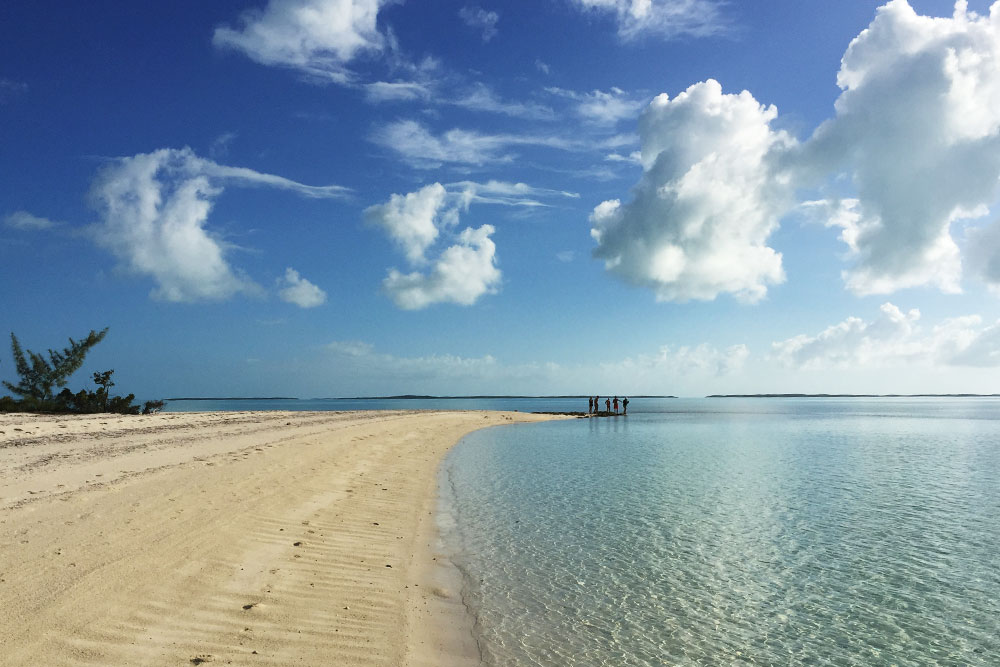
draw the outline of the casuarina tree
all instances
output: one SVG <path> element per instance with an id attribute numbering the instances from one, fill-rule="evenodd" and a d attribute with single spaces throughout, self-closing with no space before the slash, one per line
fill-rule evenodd
<path id="1" fill-rule="evenodd" d="M 68 377 L 82 366 L 85 357 L 89 350 L 104 338 L 108 330 L 107 327 L 99 332 L 92 330 L 86 338 L 80 341 L 69 339 L 70 346 L 60 351 L 48 349 L 48 359 L 42 354 L 27 350 L 23 350 L 16 336 L 11 332 L 12 352 L 15 363 L 15 369 L 20 379 L 17 385 L 3 380 L 3 385 L 12 392 L 26 399 L 33 399 L 37 401 L 48 401 L 52 399 L 52 392 L 55 387 L 65 387 Z"/>

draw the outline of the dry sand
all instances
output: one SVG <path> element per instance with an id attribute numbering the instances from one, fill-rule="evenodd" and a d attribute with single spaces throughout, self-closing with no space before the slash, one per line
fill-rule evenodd
<path id="1" fill-rule="evenodd" d="M 0 414 L 0 664 L 7 665 L 427 665 L 478 664 L 478 655 L 453 577 L 439 551 L 434 518 L 438 466 L 444 453 L 465 434 L 483 426 L 554 418 L 501 412 L 233 412 L 225 413 L 173 413 L 128 417 L 109 415 L 62 417 Z"/>

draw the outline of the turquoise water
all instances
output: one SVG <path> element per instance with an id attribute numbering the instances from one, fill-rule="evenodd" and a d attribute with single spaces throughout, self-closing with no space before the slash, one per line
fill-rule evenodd
<path id="1" fill-rule="evenodd" d="M 476 618 L 476 634 L 486 665 L 936 665 L 1000 665 L 1000 399 L 687 399 L 647 403 L 626 418 L 564 421 L 490 429 L 470 434 L 448 455 L 441 473 L 448 541 L 465 579 L 464 599 Z"/>

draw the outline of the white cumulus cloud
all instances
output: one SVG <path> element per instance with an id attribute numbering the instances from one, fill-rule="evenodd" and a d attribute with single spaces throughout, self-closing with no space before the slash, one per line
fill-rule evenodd
<path id="1" fill-rule="evenodd" d="M 458 235 L 457 243 L 444 250 L 427 273 L 415 272 L 404 274 L 393 268 L 383 282 L 383 287 L 399 307 L 409 310 L 420 309 L 436 303 L 453 303 L 461 305 L 472 305 L 483 295 L 496 293 L 501 279 L 501 273 L 495 262 L 496 247 L 490 236 L 496 229 L 488 224 L 475 229 L 467 228 Z"/>
<path id="2" fill-rule="evenodd" d="M 875 319 L 868 321 L 853 316 L 814 335 L 803 334 L 781 341 L 772 343 L 771 358 L 786 367 L 807 370 L 901 368 L 917 365 L 933 368 L 947 366 L 991 367 L 1000 365 L 1000 322 L 985 326 L 980 316 L 976 315 L 948 318 L 931 327 L 921 327 L 919 310 L 904 312 L 892 303 L 884 303 Z"/>
<path id="3" fill-rule="evenodd" d="M 613 14 L 616 19 L 619 35 L 624 39 L 633 39 L 644 34 L 656 34 L 669 38 L 685 35 L 704 36 L 725 32 L 728 24 L 721 10 L 723 3 L 712 0 L 572 0 L 576 5 L 585 9 Z"/>
<path id="4" fill-rule="evenodd" d="M 323 290 L 303 277 L 295 270 L 288 267 L 283 278 L 279 280 L 279 295 L 282 300 L 296 305 L 302 308 L 310 308 L 319 306 L 326 302 L 327 296 Z"/>
<path id="5" fill-rule="evenodd" d="M 890 302 L 881 306 L 879 317 L 869 323 L 857 317 L 851 317 L 812 336 L 802 334 L 786 340 L 772 344 L 772 357 L 788 367 L 815 368 L 867 366 L 875 362 L 882 363 L 893 360 L 922 358 L 924 351 L 919 343 L 912 338 L 921 313 L 915 309 L 905 313 Z"/>
<path id="6" fill-rule="evenodd" d="M 950 232 L 953 221 L 981 216 L 997 198 L 1000 173 L 1000 4 L 995 4 L 988 17 L 967 11 L 965 2 L 957 2 L 952 16 L 943 18 L 918 15 L 906 0 L 893 0 L 880 8 L 872 24 L 854 39 L 844 55 L 837 78 L 841 90 L 834 117 L 822 125 L 790 162 L 805 181 L 843 171 L 851 175 L 858 194 L 846 218 L 841 211 L 839 222 L 855 263 L 844 275 L 848 288 L 859 294 L 883 294 L 907 287 L 927 285 L 949 292 L 959 292 L 962 264 L 959 249 Z M 995 234 L 980 238 L 1000 250 Z"/>
<path id="7" fill-rule="evenodd" d="M 497 293 L 502 275 L 496 263 L 496 246 L 491 237 L 495 231 L 494 226 L 467 227 L 456 233 L 461 218 L 474 205 L 485 204 L 516 207 L 545 207 L 543 199 L 579 197 L 575 193 L 510 182 L 491 180 L 484 183 L 465 181 L 445 185 L 434 183 L 407 194 L 392 194 L 387 202 L 368 207 L 365 211 L 365 222 L 386 234 L 402 251 L 412 271 L 406 272 L 391 267 L 382 287 L 398 306 L 405 309 L 420 309 L 436 303 L 474 304 L 483 295 Z"/>
<path id="8" fill-rule="evenodd" d="M 231 266 L 227 257 L 232 247 L 206 226 L 213 203 L 228 184 L 277 187 L 312 197 L 341 197 L 345 190 L 336 186 L 317 187 L 304 185 L 285 178 L 244 168 L 226 166 L 198 157 L 189 148 L 160 150 L 117 160 L 103 169 L 94 180 L 90 195 L 101 219 L 90 230 L 94 240 L 117 256 L 124 270 L 152 278 L 156 285 L 152 293 L 155 298 L 180 302 L 224 299 L 240 292 L 257 292 L 260 288 L 240 271 Z"/>
<path id="9" fill-rule="evenodd" d="M 968 10 L 965 0 L 956 1 L 951 17 L 920 16 L 906 0 L 892 0 L 879 8 L 873 22 L 848 45 L 836 80 L 841 90 L 833 115 L 800 145 L 769 127 L 777 112 L 756 103 L 750 93 L 723 95 L 714 80 L 696 84 L 672 100 L 658 96 L 640 118 L 641 161 L 645 172 L 630 203 L 611 200 L 598 205 L 591 218 L 598 247 L 594 255 L 605 260 L 608 269 L 636 284 L 652 287 L 661 299 L 711 298 L 725 291 L 752 301 L 763 296 L 768 285 L 782 281 L 780 258 L 765 242 L 784 214 L 794 189 L 830 188 L 840 195 L 825 202 L 807 202 L 808 208 L 838 230 L 847 247 L 844 285 L 857 295 L 886 294 L 905 288 L 925 286 L 959 293 L 964 270 L 1000 293 L 1000 228 L 980 222 L 1000 200 L 1000 1 L 984 16 Z M 634 4 L 609 0 L 580 0 L 620 12 L 632 11 Z M 953 235 L 959 223 L 965 229 L 964 250 Z"/>
<path id="10" fill-rule="evenodd" d="M 350 81 L 351 75 L 346 66 L 359 52 L 380 52 L 384 47 L 387 39 L 377 28 L 377 11 L 391 0 L 270 0 L 262 10 L 247 10 L 240 18 L 238 27 L 218 26 L 214 33 L 213 42 L 217 47 L 230 48 L 240 51 L 253 60 L 265 65 L 291 67 L 310 75 L 343 83 Z"/>
<path id="11" fill-rule="evenodd" d="M 643 174 L 629 203 L 611 199 L 596 206 L 591 216 L 592 234 L 598 245 L 593 254 L 604 261 L 607 270 L 636 285 L 651 287 L 659 300 L 684 301 L 691 299 L 711 300 L 721 293 L 730 293 L 745 301 L 755 302 L 766 294 L 767 286 L 784 281 L 780 254 L 765 244 L 789 204 L 790 184 L 773 166 L 772 153 L 780 154 L 794 143 L 788 135 L 769 126 L 778 114 L 776 108 L 759 104 L 748 91 L 726 95 L 717 81 L 710 80 L 693 85 L 673 99 L 662 93 L 654 99 L 640 117 L 639 128 Z"/>
<path id="12" fill-rule="evenodd" d="M 444 212 L 447 192 L 440 183 L 435 183 L 405 195 L 393 194 L 387 203 L 372 206 L 364 211 L 366 222 L 382 229 L 404 252 L 410 263 L 419 265 L 425 263 L 425 251 L 438 238 L 439 226 L 443 222 L 442 213 L 453 223 L 455 220 L 454 211 Z"/>
<path id="13" fill-rule="evenodd" d="M 987 285 L 993 293 L 1000 295 L 1000 221 L 995 221 L 989 225 L 979 228 L 968 229 L 966 233 L 965 254 L 966 265 L 970 271 Z"/>

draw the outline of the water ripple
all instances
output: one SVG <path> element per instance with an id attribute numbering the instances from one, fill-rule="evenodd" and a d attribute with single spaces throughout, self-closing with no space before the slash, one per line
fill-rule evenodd
<path id="1" fill-rule="evenodd" d="M 791 403 L 782 408 L 720 410 L 633 415 L 612 425 L 595 419 L 483 431 L 470 436 L 447 458 L 445 494 L 455 521 L 449 537 L 466 578 L 466 600 L 476 615 L 480 642 L 488 665 L 718 665 L 806 664 L 827 665 L 988 665 L 1000 654 L 1000 504 L 1000 403 L 980 403 L 938 410 L 860 401 L 851 404 Z"/>

